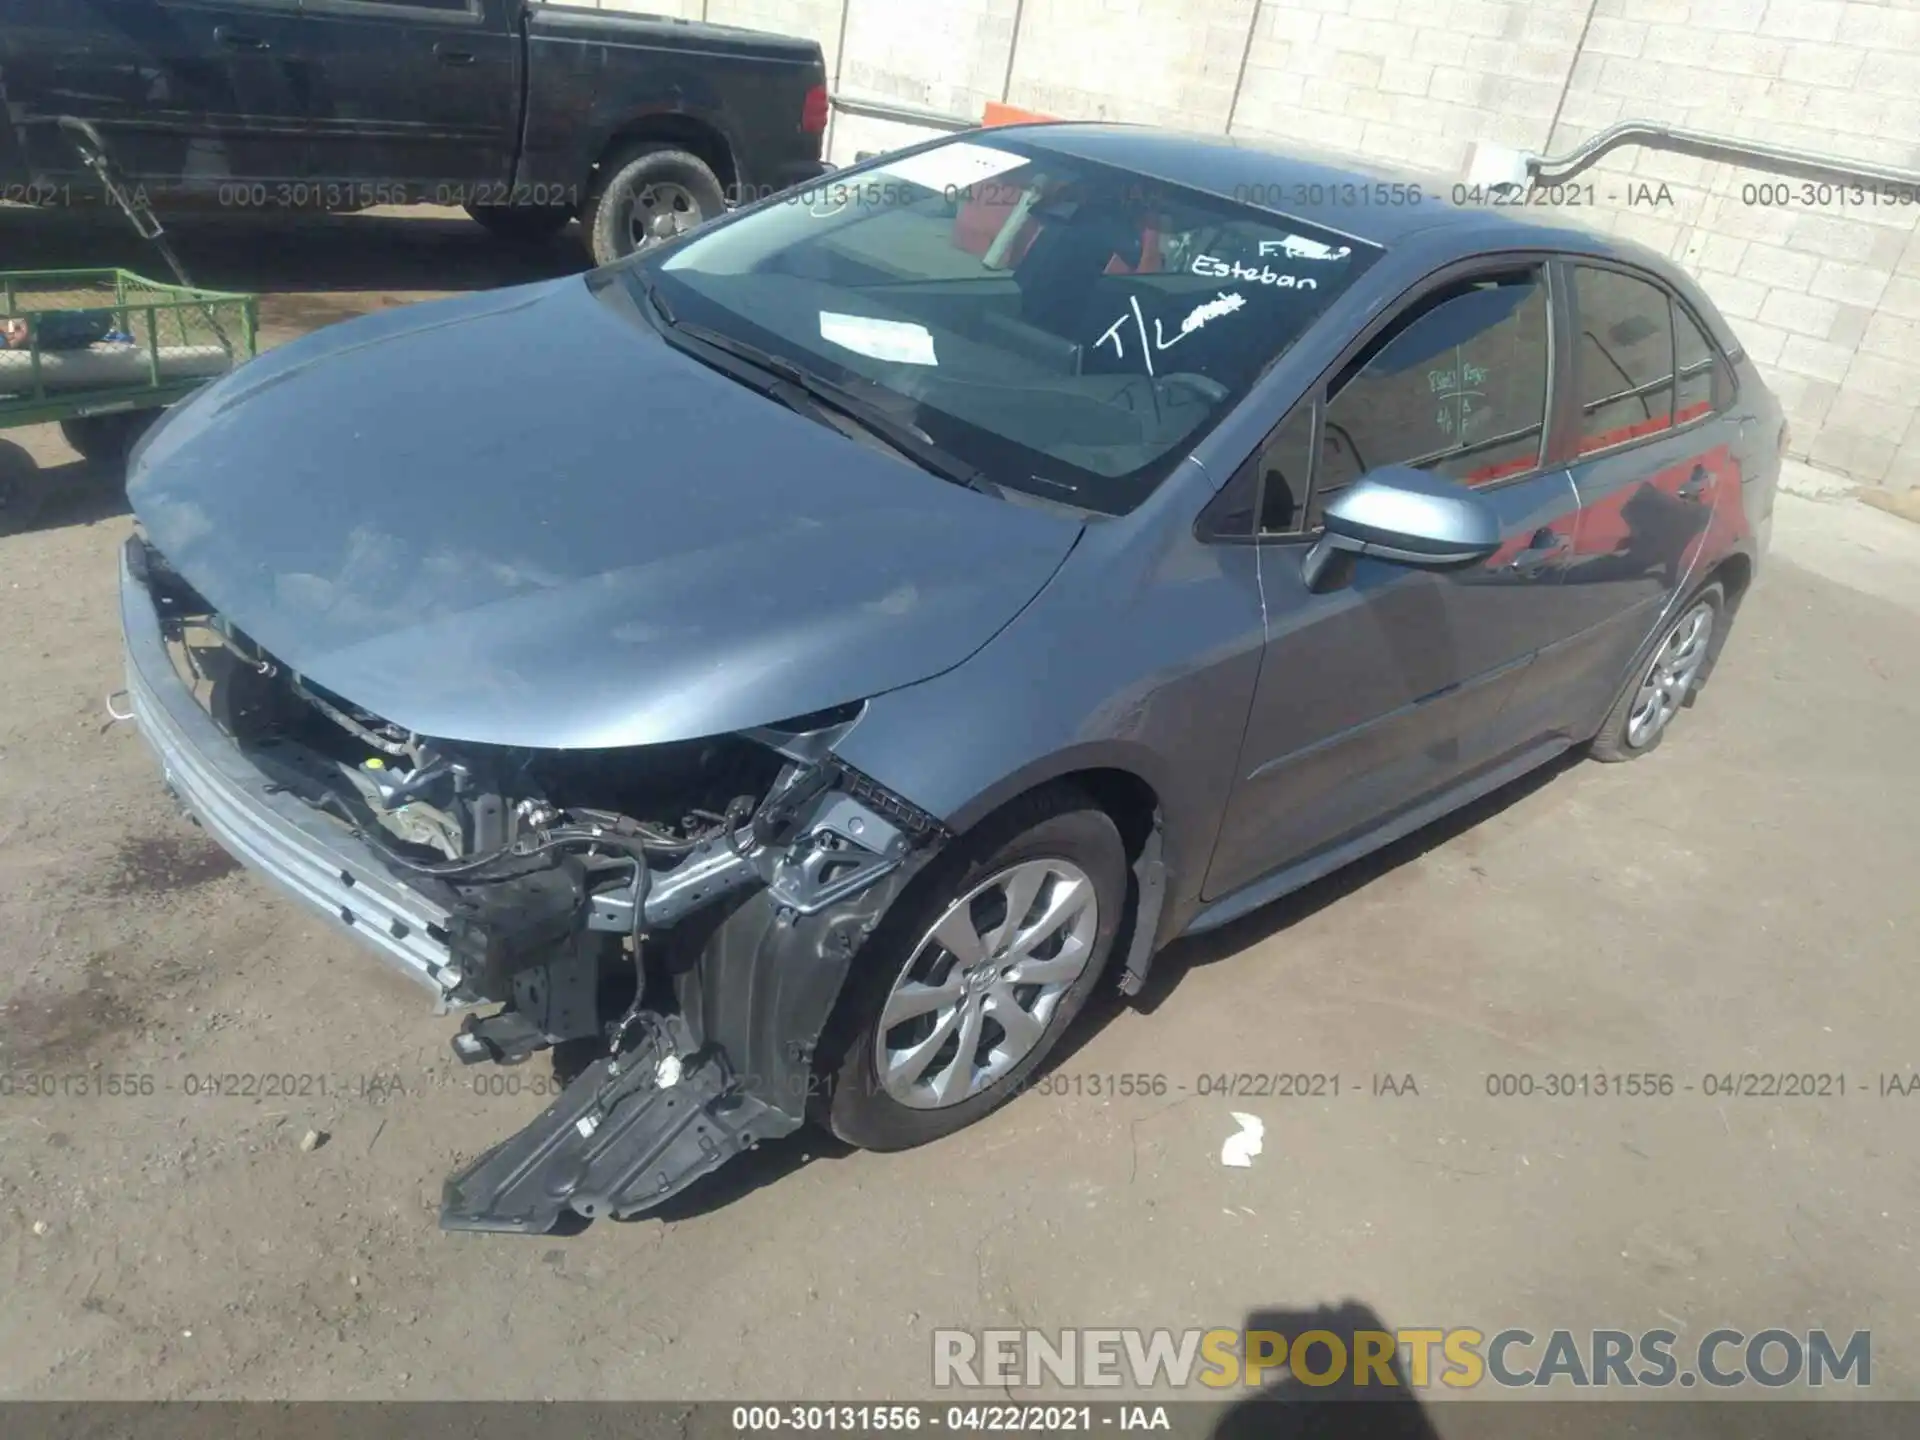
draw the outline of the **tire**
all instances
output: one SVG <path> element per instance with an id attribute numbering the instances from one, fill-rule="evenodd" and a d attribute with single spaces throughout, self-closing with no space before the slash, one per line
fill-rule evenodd
<path id="1" fill-rule="evenodd" d="M 1012 1098 L 1072 1024 L 1108 962 L 1128 894 L 1126 853 L 1114 821 L 1075 788 L 1059 785 L 1023 797 L 953 845 L 908 886 L 868 939 L 818 1054 L 814 1118 L 843 1141 L 862 1148 L 885 1151 L 909 1148 L 943 1137 L 979 1120 Z M 930 932 L 984 934 L 990 948 L 1007 916 L 1007 877 L 1038 877 L 1029 917 L 1043 915 L 1048 905 L 1071 906 L 1083 884 L 1095 913 L 1065 908 L 1066 919 L 1038 937 L 1029 954 L 1010 963 L 987 952 L 981 965 L 1022 967 L 989 985 L 968 987 L 959 959 Z M 924 996 L 901 995 L 898 1013 L 926 1005 L 934 991 L 953 997 L 882 1028 L 896 985 L 927 985 Z M 1025 1018 L 1018 1037 L 995 1018 L 1017 1004 Z M 1055 985 L 1018 983 L 1020 974 L 1058 974 Z M 975 1048 L 964 1069 L 958 1057 L 971 1024 Z M 918 1071 L 897 1057 L 925 1056 Z M 934 1046 L 931 1031 L 946 1035 Z"/>
<path id="2" fill-rule="evenodd" d="M 490 206 L 468 205 L 463 207 L 471 218 L 497 239 L 514 244 L 532 244 L 547 241 L 560 232 L 573 218 L 574 210 L 567 206 Z"/>
<path id="3" fill-rule="evenodd" d="M 1657 749 L 1680 710 L 1692 705 L 1724 637 L 1728 620 L 1725 590 L 1716 580 L 1693 592 L 1648 647 L 1639 653 L 1620 694 L 1588 749 L 1592 758 L 1609 764 L 1635 760 Z M 1704 612 L 1706 630 L 1686 638 Z"/>
<path id="4" fill-rule="evenodd" d="M 712 169 L 696 156 L 665 143 L 639 145 L 609 160 L 582 216 L 587 245 L 596 264 L 607 265 L 644 247 L 636 243 L 635 228 L 646 221 L 636 219 L 636 210 L 646 203 L 656 210 L 655 228 L 683 233 L 726 212 L 725 191 Z M 670 236 L 659 234 L 649 244 Z M 656 201 L 647 202 L 651 191 Z"/>
<path id="5" fill-rule="evenodd" d="M 59 422 L 61 431 L 68 444 L 84 458 L 97 463 L 119 463 L 125 460 L 137 440 L 162 412 L 158 409 L 145 409 L 71 418 Z"/>

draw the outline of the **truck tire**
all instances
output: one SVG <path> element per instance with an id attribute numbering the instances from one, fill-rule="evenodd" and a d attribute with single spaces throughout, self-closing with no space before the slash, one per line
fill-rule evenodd
<path id="1" fill-rule="evenodd" d="M 125 460 L 137 440 L 161 413 L 161 409 L 143 409 L 72 418 L 59 421 L 61 431 L 68 444 L 86 460 L 98 463 L 119 463 Z"/>
<path id="2" fill-rule="evenodd" d="M 495 206 L 467 205 L 463 207 L 471 218 L 496 238 L 512 244 L 530 244 L 545 241 L 558 234 L 574 216 L 574 210 L 568 206 Z"/>
<path id="3" fill-rule="evenodd" d="M 666 143 L 647 143 L 619 153 L 604 163 L 601 177 L 583 214 L 583 228 L 594 263 L 604 265 L 683 233 L 726 212 L 725 191 L 712 169 L 699 157 Z"/>

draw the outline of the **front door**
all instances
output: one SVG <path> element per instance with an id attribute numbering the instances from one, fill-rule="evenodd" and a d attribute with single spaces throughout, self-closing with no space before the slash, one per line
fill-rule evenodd
<path id="1" fill-rule="evenodd" d="M 1569 623 L 1556 597 L 1573 541 L 1578 505 L 1567 472 L 1541 465 L 1551 383 L 1551 287 L 1544 267 L 1526 265 L 1444 276 L 1371 339 L 1329 381 L 1326 400 L 1310 395 L 1253 459 L 1260 478 L 1261 579 L 1267 614 L 1267 643 L 1239 769 L 1204 894 L 1209 899 L 1358 836 L 1538 741 L 1533 719 L 1516 722 L 1508 706 L 1532 657 Z M 1339 562 L 1314 592 L 1302 580 L 1301 562 L 1327 498 L 1368 471 L 1389 464 L 1413 464 L 1479 488 L 1501 517 L 1505 542 L 1490 560 L 1464 569 L 1425 569 L 1366 557 Z"/>
<path id="2" fill-rule="evenodd" d="M 516 7 L 501 0 L 304 0 L 314 77 L 312 154 L 316 180 L 405 188 L 415 198 L 434 203 L 509 204 L 520 97 L 521 43 L 509 20 Z"/>

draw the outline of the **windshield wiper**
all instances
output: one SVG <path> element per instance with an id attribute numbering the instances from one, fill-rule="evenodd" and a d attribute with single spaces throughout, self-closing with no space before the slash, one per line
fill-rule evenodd
<path id="1" fill-rule="evenodd" d="M 675 327 L 678 322 L 671 307 L 659 290 L 657 282 L 653 277 L 643 272 L 635 271 L 635 278 L 645 298 L 654 310 L 659 321 L 668 329 Z"/>
<path id="2" fill-rule="evenodd" d="M 652 278 L 642 275 L 638 283 L 662 323 L 661 335 L 685 351 L 685 339 L 719 352 L 771 378 L 775 383 L 761 387 L 764 392 L 802 413 L 818 414 L 822 408 L 835 412 L 941 478 L 1001 499 L 1004 493 L 984 473 L 932 439 L 922 428 L 899 418 L 849 388 L 744 341 L 706 327 L 678 321 Z"/>

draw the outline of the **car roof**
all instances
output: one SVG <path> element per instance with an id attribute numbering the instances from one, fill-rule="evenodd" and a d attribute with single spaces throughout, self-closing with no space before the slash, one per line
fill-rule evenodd
<path id="1" fill-rule="evenodd" d="M 1443 227 L 1460 233 L 1462 249 L 1477 248 L 1481 236 L 1509 244 L 1540 233 L 1532 207 L 1516 212 L 1515 207 L 1489 208 L 1453 204 L 1456 180 L 1286 142 L 1237 136 L 1196 134 L 1123 124 L 1046 123 L 1007 128 L 1029 143 L 1180 184 L 1388 247 L 1412 234 Z M 1419 200 L 1392 194 L 1381 204 L 1363 203 L 1339 187 L 1372 186 L 1381 182 L 1419 187 Z M 1583 248 L 1565 243 L 1585 233 L 1559 224 L 1550 226 L 1556 248 Z"/>
<path id="2" fill-rule="evenodd" d="M 1420 271 L 1461 258 L 1504 251 L 1535 250 L 1627 262 L 1660 277 L 1705 320 L 1723 350 L 1737 355 L 1743 348 L 1728 322 L 1695 280 L 1668 257 L 1627 238 L 1599 233 L 1579 223 L 1582 209 L 1539 204 L 1495 206 L 1453 203 L 1459 180 L 1285 141 L 1213 134 L 1195 134 L 1136 125 L 1052 122 L 1005 127 L 1026 143 L 1182 185 L 1404 253 L 1401 258 Z M 1367 203 L 1341 188 L 1383 183 L 1419 186 L 1419 200 L 1390 192 L 1383 203 Z"/>

